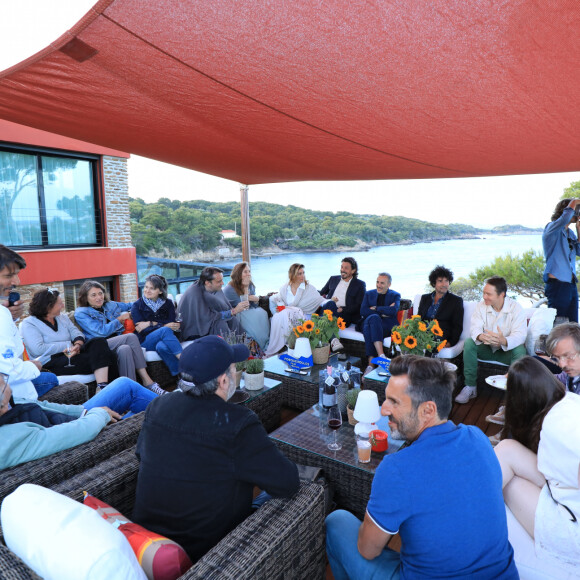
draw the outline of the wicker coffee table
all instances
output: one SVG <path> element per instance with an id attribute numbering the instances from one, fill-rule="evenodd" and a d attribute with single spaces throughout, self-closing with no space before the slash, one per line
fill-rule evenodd
<path id="1" fill-rule="evenodd" d="M 254 411 L 258 416 L 267 432 L 270 432 L 275 429 L 280 425 L 280 417 L 282 402 L 282 381 L 266 378 L 264 380 L 264 388 L 260 390 L 245 390 L 243 378 L 240 384 L 241 392 L 249 394 L 249 399 L 243 402 L 244 405 Z"/>
<path id="2" fill-rule="evenodd" d="M 371 462 L 366 464 L 359 463 L 355 441 L 354 428 L 345 421 L 337 433 L 337 439 L 342 445 L 342 449 L 335 452 L 328 449 L 327 445 L 333 435 L 327 425 L 327 413 L 319 411 L 317 405 L 298 416 L 270 434 L 271 439 L 288 458 L 297 463 L 323 468 L 325 476 L 335 491 L 335 500 L 339 507 L 346 509 L 363 519 L 375 471 L 384 456 L 398 450 L 402 441 L 391 442 L 386 453 L 371 453 Z"/>
<path id="3" fill-rule="evenodd" d="M 319 402 L 319 372 L 326 369 L 327 365 L 315 365 L 311 368 L 306 370 L 306 375 L 287 372 L 288 366 L 276 356 L 265 359 L 265 376 L 274 379 L 282 381 L 282 405 L 305 411 Z M 336 368 L 339 364 L 346 365 L 346 362 L 351 362 L 352 366 L 358 367 L 360 363 L 360 358 L 354 357 L 349 357 L 345 360 L 338 360 L 338 355 L 336 354 L 330 356 L 328 364 Z"/>
<path id="4" fill-rule="evenodd" d="M 389 378 L 388 376 L 382 376 L 377 373 L 384 372 L 380 367 L 375 369 L 364 377 L 364 388 L 372 390 L 377 393 L 379 402 L 381 405 L 385 400 L 385 391 Z"/>

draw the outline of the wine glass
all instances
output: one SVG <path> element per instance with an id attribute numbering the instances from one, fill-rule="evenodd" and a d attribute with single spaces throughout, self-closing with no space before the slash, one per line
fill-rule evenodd
<path id="1" fill-rule="evenodd" d="M 180 323 L 183 321 L 182 313 L 179 311 L 177 311 L 175 315 L 175 322 Z"/>
<path id="2" fill-rule="evenodd" d="M 76 365 L 71 364 L 72 350 L 73 349 L 72 345 L 70 341 L 67 341 L 66 346 L 63 352 L 68 359 L 68 364 L 64 366 L 67 367 L 72 367 Z"/>
<path id="3" fill-rule="evenodd" d="M 337 438 L 336 431 L 341 427 L 342 423 L 342 416 L 337 404 L 329 409 L 328 416 L 328 424 L 329 428 L 333 430 L 334 436 L 333 442 L 328 444 L 328 449 L 335 451 L 340 450 L 343 446 L 339 443 L 337 443 L 336 436 Z"/>

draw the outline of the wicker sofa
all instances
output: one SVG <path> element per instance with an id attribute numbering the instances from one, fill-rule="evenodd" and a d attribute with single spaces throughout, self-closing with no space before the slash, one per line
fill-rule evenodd
<path id="1" fill-rule="evenodd" d="M 324 491 L 323 487 L 313 483 L 302 483 L 299 491 L 293 498 L 286 500 L 278 499 L 270 501 L 238 526 L 195 564 L 181 579 L 228 580 L 321 579 L 325 576 Z M 52 489 L 81 502 L 83 489 L 113 506 L 130 519 L 134 503 L 138 469 L 138 461 L 133 447 L 87 471 L 57 485 Z M 0 571 L 9 567 L 8 561 L 13 560 L 15 566 L 24 566 L 13 554 L 5 548 L 0 550 Z"/>
<path id="2" fill-rule="evenodd" d="M 31 461 L 0 471 L 0 502 L 20 485 L 24 483 L 32 483 L 52 488 L 59 483 L 78 474 L 119 453 L 135 445 L 144 419 L 143 412 L 108 426 L 91 441 L 37 460 Z"/>

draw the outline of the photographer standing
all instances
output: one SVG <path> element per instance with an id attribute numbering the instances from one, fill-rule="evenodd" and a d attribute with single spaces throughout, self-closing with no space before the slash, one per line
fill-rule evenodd
<path id="1" fill-rule="evenodd" d="M 545 293 L 548 300 L 548 306 L 557 309 L 557 316 L 565 316 L 572 322 L 578 322 L 578 296 L 576 270 L 575 264 L 577 255 L 580 255 L 579 228 L 577 209 L 580 210 L 580 199 L 572 199 L 568 198 L 560 201 L 556 206 L 550 222 L 545 226 L 542 238 L 543 247 L 546 263 L 543 278 L 545 285 Z M 570 223 L 576 223 L 576 233 L 569 227 Z"/>

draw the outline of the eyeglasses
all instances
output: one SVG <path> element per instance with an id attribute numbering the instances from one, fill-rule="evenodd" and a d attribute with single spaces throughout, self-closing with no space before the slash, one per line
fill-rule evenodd
<path id="1" fill-rule="evenodd" d="M 562 511 L 563 515 L 573 523 L 577 523 L 577 518 L 573 511 L 567 506 L 557 501 L 553 496 L 549 482 L 546 479 L 546 484 L 549 492 L 552 499 L 556 504 Z"/>
<path id="2" fill-rule="evenodd" d="M 559 356 L 554 355 L 553 354 L 551 358 L 559 363 L 563 363 L 566 361 L 572 362 L 577 359 L 580 355 L 579 353 L 573 353 L 571 354 L 567 354 Z"/>

